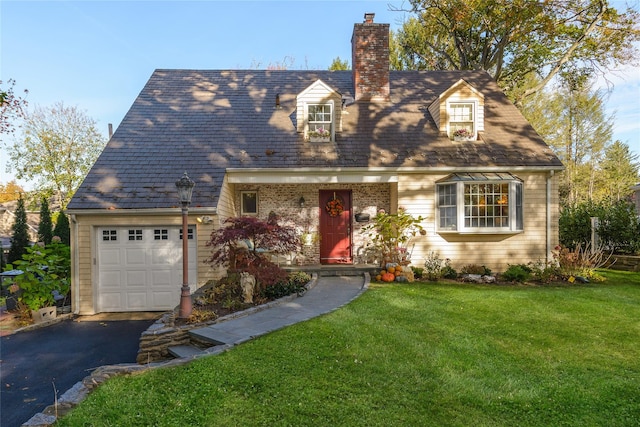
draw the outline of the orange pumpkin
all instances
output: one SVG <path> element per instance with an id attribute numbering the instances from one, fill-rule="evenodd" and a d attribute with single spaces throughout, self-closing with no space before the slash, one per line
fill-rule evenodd
<path id="1" fill-rule="evenodd" d="M 382 276 L 382 281 L 387 282 L 393 282 L 395 279 L 395 277 L 393 273 L 384 273 Z"/>
<path id="2" fill-rule="evenodd" d="M 379 274 L 375 276 L 376 281 L 381 281 L 382 277 L 381 274 Z"/>
<path id="3" fill-rule="evenodd" d="M 387 270 L 389 273 L 393 273 L 395 272 L 395 268 L 393 267 L 388 267 Z"/>

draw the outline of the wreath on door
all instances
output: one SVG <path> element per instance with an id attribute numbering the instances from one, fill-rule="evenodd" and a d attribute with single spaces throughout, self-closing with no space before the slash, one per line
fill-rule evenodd
<path id="1" fill-rule="evenodd" d="M 344 207 L 342 201 L 337 197 L 334 192 L 333 198 L 326 203 L 325 208 L 326 212 L 332 217 L 336 217 L 340 215 L 344 211 Z"/>

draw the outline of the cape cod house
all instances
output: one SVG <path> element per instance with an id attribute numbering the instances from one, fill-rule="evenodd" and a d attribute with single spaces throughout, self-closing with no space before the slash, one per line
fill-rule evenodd
<path id="1" fill-rule="evenodd" d="M 449 259 L 456 268 L 470 264 L 483 264 L 498 272 L 513 263 L 547 259 L 558 238 L 558 185 L 556 172 L 564 166 L 485 71 L 389 71 L 389 24 L 373 23 L 373 14 L 366 14 L 364 22 L 355 24 L 352 39 L 352 71 L 259 70 L 155 70 L 68 206 L 72 226 L 73 304 L 75 313 L 172 309 L 179 301 L 181 278 L 181 211 L 175 184 L 185 171 L 196 182 L 189 211 L 189 275 L 192 292 L 219 273 L 204 262 L 212 250 L 206 246 L 210 233 L 231 216 L 254 215 L 265 219 L 271 211 L 294 222 L 309 238 L 300 253 L 282 261 L 304 264 L 358 263 L 366 242 L 360 230 L 381 209 L 392 213 L 402 208 L 414 216 L 422 215 L 427 233 L 412 240 L 412 258 L 418 267 L 432 250 Z M 338 214 L 327 209 L 337 199 L 341 205 Z M 453 136 L 460 129 L 467 129 L 463 138 Z"/>

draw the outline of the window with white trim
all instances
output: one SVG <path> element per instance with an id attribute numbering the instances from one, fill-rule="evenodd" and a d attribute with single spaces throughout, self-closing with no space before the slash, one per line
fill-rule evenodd
<path id="1" fill-rule="evenodd" d="M 308 130 L 311 136 L 314 132 L 327 133 L 330 138 L 333 132 L 333 119 L 332 104 L 309 104 L 307 107 L 307 116 Z"/>
<path id="2" fill-rule="evenodd" d="M 194 236 L 194 230 L 192 227 L 188 227 L 187 232 L 187 240 L 193 240 Z M 183 232 L 182 227 L 179 231 L 179 240 L 182 240 L 183 238 Z"/>
<path id="3" fill-rule="evenodd" d="M 143 230 L 141 229 L 129 229 L 128 232 L 128 240 L 131 241 L 139 241 L 143 240 Z"/>
<path id="4" fill-rule="evenodd" d="M 241 191 L 241 215 L 258 215 L 258 195 L 257 191 Z"/>
<path id="5" fill-rule="evenodd" d="M 523 230 L 523 183 L 520 179 L 509 173 L 454 173 L 436 183 L 437 200 L 436 217 L 437 231 L 442 232 L 474 232 L 478 233 L 517 232 Z"/>
<path id="6" fill-rule="evenodd" d="M 154 240 L 168 240 L 169 238 L 169 236 L 168 229 L 154 229 Z"/>
<path id="7" fill-rule="evenodd" d="M 457 102 L 448 104 L 449 124 L 449 134 L 452 139 L 456 131 L 463 129 L 469 130 L 472 139 L 475 139 L 476 131 L 475 121 L 476 113 L 476 107 L 474 102 Z"/>
<path id="8" fill-rule="evenodd" d="M 102 240 L 105 241 L 117 241 L 117 230 L 113 229 L 109 229 L 111 230 L 103 230 L 102 233 Z"/>

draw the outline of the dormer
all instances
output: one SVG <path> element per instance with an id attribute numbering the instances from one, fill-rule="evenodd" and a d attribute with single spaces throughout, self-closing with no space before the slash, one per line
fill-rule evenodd
<path id="1" fill-rule="evenodd" d="M 445 91 L 428 107 L 429 111 L 441 133 L 453 140 L 477 140 L 479 133 L 484 131 L 484 95 L 462 79 L 461 79 Z M 469 136 L 465 137 L 457 138 L 454 134 L 462 129 L 466 129 Z"/>
<path id="2" fill-rule="evenodd" d="M 310 134 L 327 132 L 330 141 L 334 141 L 336 132 L 341 132 L 342 128 L 341 118 L 341 94 L 333 89 L 321 80 L 318 79 L 303 91 L 297 95 L 297 113 L 297 131 L 304 134 L 305 139 L 309 140 Z"/>

